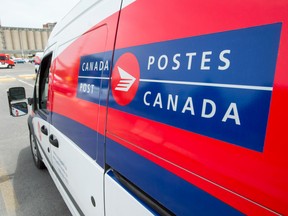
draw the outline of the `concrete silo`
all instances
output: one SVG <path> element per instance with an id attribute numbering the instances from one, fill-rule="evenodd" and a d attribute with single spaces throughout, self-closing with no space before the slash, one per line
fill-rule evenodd
<path id="1" fill-rule="evenodd" d="M 12 36 L 11 33 L 10 29 L 5 29 L 4 32 L 4 36 L 5 40 L 6 50 L 13 50 Z"/>
<path id="2" fill-rule="evenodd" d="M 14 50 L 21 50 L 20 40 L 19 33 L 18 29 L 13 29 L 11 30 L 12 40 Z"/>
<path id="3" fill-rule="evenodd" d="M 4 31 L 1 27 L 0 25 L 0 50 L 4 50 L 5 45 L 6 46 L 5 42 Z"/>
<path id="4" fill-rule="evenodd" d="M 23 29 L 19 31 L 20 38 L 21 48 L 25 50 L 28 50 L 28 45 L 27 30 L 25 29 Z"/>
<path id="5" fill-rule="evenodd" d="M 45 48 L 43 47 L 42 46 L 42 40 L 40 31 L 34 31 L 34 35 L 36 47 L 37 50 L 42 50 Z"/>
<path id="6" fill-rule="evenodd" d="M 27 31 L 28 43 L 28 49 L 31 50 L 35 50 L 36 46 L 35 47 L 34 33 L 32 29 L 30 29 Z"/>
<path id="7" fill-rule="evenodd" d="M 42 47 L 45 48 L 47 44 L 48 38 L 48 33 L 45 29 L 44 31 L 41 31 L 42 41 Z"/>

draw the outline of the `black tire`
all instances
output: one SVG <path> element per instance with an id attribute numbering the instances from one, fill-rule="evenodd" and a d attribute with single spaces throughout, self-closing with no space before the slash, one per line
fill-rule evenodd
<path id="1" fill-rule="evenodd" d="M 44 169 L 45 167 L 45 165 L 41 159 L 41 158 L 38 148 L 34 135 L 30 132 L 30 145 L 33 159 L 35 166 L 39 169 Z"/>

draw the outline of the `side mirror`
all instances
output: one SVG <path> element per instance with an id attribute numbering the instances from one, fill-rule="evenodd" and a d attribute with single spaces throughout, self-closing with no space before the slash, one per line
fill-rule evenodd
<path id="1" fill-rule="evenodd" d="M 26 97 L 25 88 L 23 87 L 12 87 L 14 88 L 10 88 L 8 92 L 8 100 L 10 101 L 17 100 L 21 100 L 26 99 Z"/>
<path id="2" fill-rule="evenodd" d="M 22 116 L 28 114 L 28 107 L 27 102 L 23 102 L 23 100 L 26 100 L 26 96 L 25 89 L 24 87 L 12 87 L 14 88 L 10 88 L 7 92 L 9 107 L 10 114 L 11 116 L 16 117 Z"/>
<path id="3" fill-rule="evenodd" d="M 17 102 L 19 103 L 15 103 L 11 104 L 11 112 L 13 117 L 18 117 L 28 114 L 28 107 L 26 102 Z"/>

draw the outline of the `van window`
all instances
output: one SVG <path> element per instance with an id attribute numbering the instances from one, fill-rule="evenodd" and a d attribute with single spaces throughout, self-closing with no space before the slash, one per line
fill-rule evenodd
<path id="1" fill-rule="evenodd" d="M 42 59 L 43 60 L 40 67 L 40 71 L 36 81 L 36 98 L 37 108 L 46 112 L 47 107 L 48 93 L 49 75 L 51 63 L 52 55 L 52 53 Z"/>

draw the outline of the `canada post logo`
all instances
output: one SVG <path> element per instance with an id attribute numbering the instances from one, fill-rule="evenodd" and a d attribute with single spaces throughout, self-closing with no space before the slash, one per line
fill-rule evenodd
<path id="1" fill-rule="evenodd" d="M 257 26 L 215 33 L 152 43 L 115 50 L 114 56 L 116 61 L 112 75 L 112 94 L 116 102 L 110 104 L 111 107 L 128 113 L 178 128 L 253 150 L 262 152 L 264 147 L 276 66 L 282 23 L 274 23 L 266 25 Z M 141 80 L 139 74 L 141 70 Z"/>
<path id="2" fill-rule="evenodd" d="M 119 105 L 124 106 L 130 103 L 134 98 L 138 89 L 139 84 L 140 70 L 138 61 L 136 57 L 131 53 L 126 53 L 119 57 L 119 58 L 114 66 L 112 74 L 112 93 L 115 100 Z"/>

